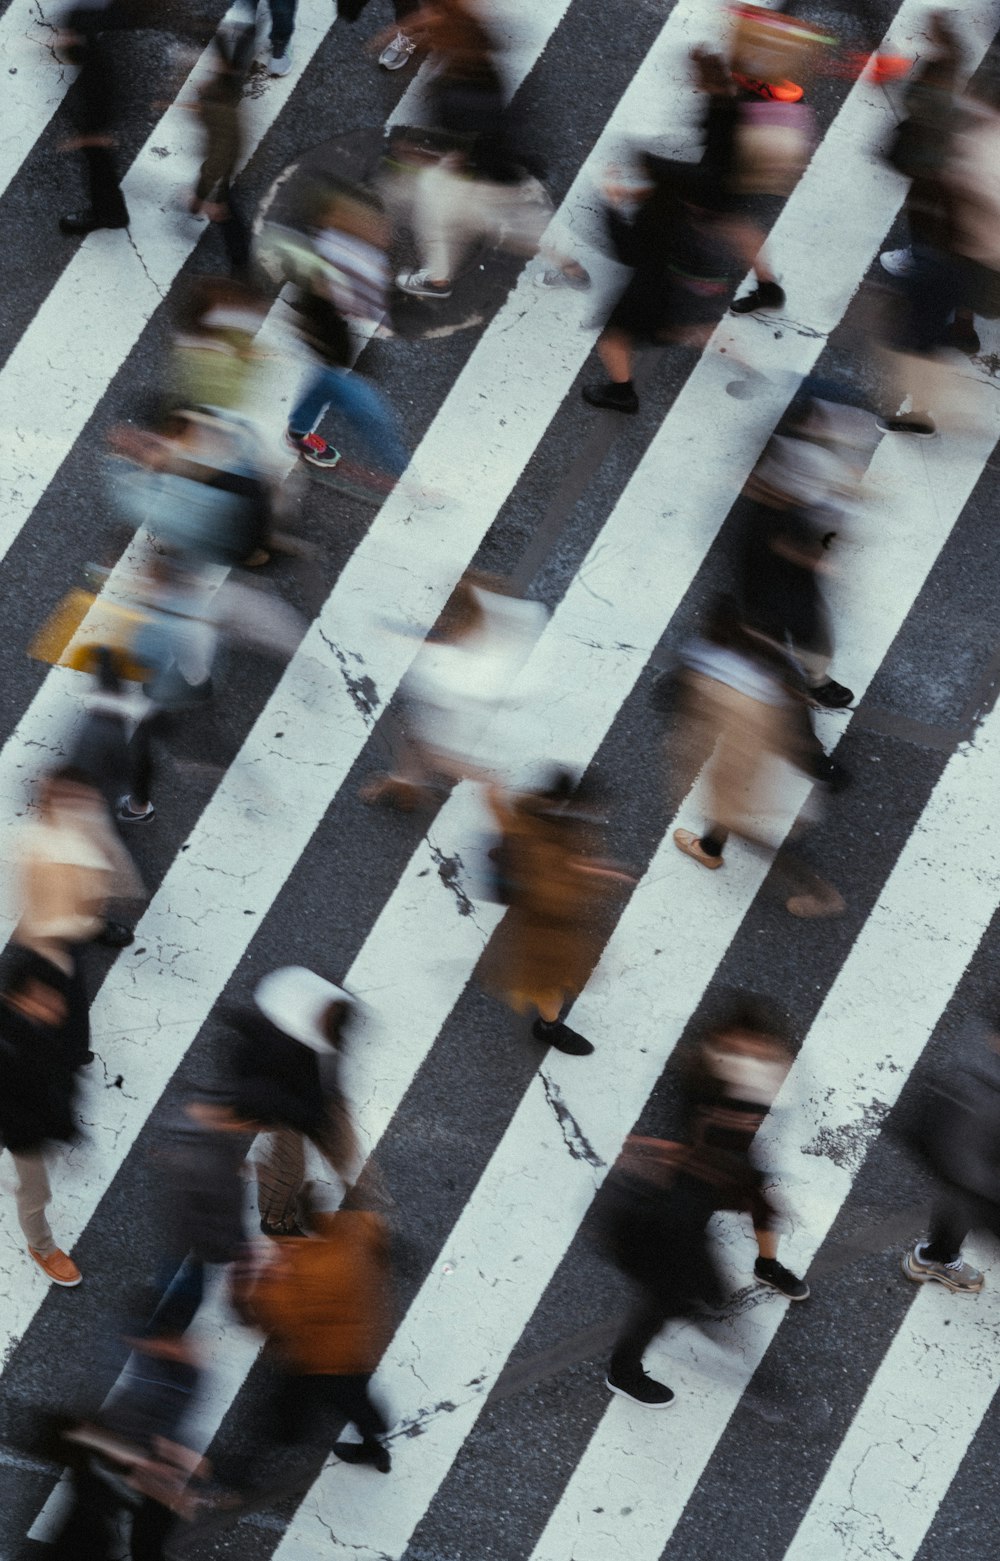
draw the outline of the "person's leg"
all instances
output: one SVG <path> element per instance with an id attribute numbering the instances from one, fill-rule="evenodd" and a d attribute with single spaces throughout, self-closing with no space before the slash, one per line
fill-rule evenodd
<path id="1" fill-rule="evenodd" d="M 366 446 L 378 469 L 395 477 L 401 476 L 409 463 L 410 455 L 402 441 L 396 420 L 383 397 L 368 381 L 358 374 L 346 371 L 328 371 L 324 383 L 329 405 L 338 409 Z"/>
<path id="2" fill-rule="evenodd" d="M 249 273 L 251 258 L 251 231 L 238 201 L 234 199 L 232 191 L 227 189 L 225 196 L 226 216 L 219 221 L 219 233 L 225 248 L 231 271 L 237 279 L 245 278 Z"/>
<path id="3" fill-rule="evenodd" d="M 642 1363 L 645 1350 L 667 1321 L 672 1311 L 648 1290 L 630 1312 L 613 1348 L 605 1383 L 615 1393 L 653 1409 L 663 1409 L 672 1402 L 674 1395 L 670 1389 L 647 1374 Z"/>
<path id="4" fill-rule="evenodd" d="M 155 768 L 153 750 L 153 742 L 163 737 L 170 731 L 171 718 L 165 710 L 155 710 L 137 724 L 127 749 L 129 790 L 116 811 L 119 819 L 151 817 L 153 812 L 151 793 Z"/>
<path id="5" fill-rule="evenodd" d="M 83 149 L 87 167 L 89 195 L 91 209 L 99 221 L 108 225 L 126 225 L 129 219 L 128 210 L 120 189 L 115 156 L 110 146 L 98 145 L 87 145 Z"/>
<path id="6" fill-rule="evenodd" d="M 724 847 L 729 837 L 729 831 L 716 823 L 710 823 L 699 839 L 699 844 L 706 855 L 713 858 L 721 858 Z"/>
<path id="7" fill-rule="evenodd" d="M 388 1429 L 388 1424 L 381 1411 L 371 1398 L 369 1390 L 370 1374 L 358 1375 L 332 1375 L 324 1380 L 327 1402 L 361 1433 L 361 1444 L 339 1441 L 334 1444 L 334 1452 L 341 1461 L 370 1464 L 383 1473 L 390 1473 L 391 1457 L 382 1440 Z"/>
<path id="8" fill-rule="evenodd" d="M 810 1291 L 808 1284 L 791 1273 L 777 1258 L 778 1233 L 767 1226 L 758 1226 L 755 1221 L 755 1236 L 758 1247 L 758 1256 L 754 1268 L 754 1274 L 757 1281 L 777 1291 L 789 1300 L 798 1301 L 808 1298 Z"/>
<path id="9" fill-rule="evenodd" d="M 290 38 L 293 34 L 297 0 L 268 0 L 271 17 L 270 45 L 273 56 L 285 55 Z"/>
<path id="10" fill-rule="evenodd" d="M 308 382 L 304 391 L 289 414 L 288 429 L 292 437 L 301 437 L 313 431 L 331 401 L 338 392 L 341 371 L 326 367 L 319 367 Z"/>
<path id="11" fill-rule="evenodd" d="M 298 1199 L 305 1179 L 305 1161 L 302 1135 L 288 1128 L 267 1134 L 264 1151 L 257 1163 L 258 1203 L 262 1225 L 273 1229 L 295 1224 Z"/>
<path id="12" fill-rule="evenodd" d="M 51 1200 L 51 1191 L 45 1159 L 40 1153 L 12 1154 L 18 1178 L 15 1196 L 20 1226 L 29 1247 L 43 1256 L 51 1256 L 57 1249 L 47 1218 L 46 1210 Z"/>
<path id="13" fill-rule="evenodd" d="M 168 1554 L 167 1544 L 178 1522 L 177 1516 L 168 1508 L 152 1498 L 147 1498 L 139 1504 L 134 1516 L 130 1542 L 131 1561 L 166 1561 Z"/>
<path id="14" fill-rule="evenodd" d="M 452 282 L 470 238 L 470 215 L 474 191 L 473 182 L 461 179 L 441 162 L 418 174 L 413 217 L 414 231 L 421 257 L 421 268 L 432 282 L 443 284 Z"/>
<path id="15" fill-rule="evenodd" d="M 902 1257 L 902 1268 L 906 1277 L 917 1283 L 936 1282 L 956 1293 L 976 1294 L 983 1289 L 984 1275 L 962 1258 L 961 1246 L 967 1231 L 974 1226 L 993 1228 L 998 1221 L 994 1207 L 954 1187 L 941 1195 L 933 1210 L 928 1241 L 918 1241 Z"/>
<path id="16" fill-rule="evenodd" d="M 160 1265 L 158 1288 L 160 1298 L 145 1328 L 145 1332 L 150 1338 L 165 1333 L 184 1333 L 193 1321 L 202 1303 L 204 1295 L 204 1263 L 189 1252 L 179 1264 L 175 1255 L 167 1256 Z"/>
<path id="17" fill-rule="evenodd" d="M 632 370 L 633 344 L 631 338 L 623 332 L 609 328 L 602 333 L 597 345 L 598 353 L 610 380 L 615 384 L 626 384 L 631 382 Z"/>

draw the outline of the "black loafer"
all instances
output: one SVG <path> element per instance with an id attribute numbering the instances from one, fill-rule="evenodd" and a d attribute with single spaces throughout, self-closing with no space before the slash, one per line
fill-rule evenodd
<path id="1" fill-rule="evenodd" d="M 102 930 L 97 936 L 94 941 L 105 947 L 116 949 L 120 949 L 130 946 L 134 941 L 135 936 L 133 930 L 123 924 L 113 921 L 106 921 Z"/>
<path id="2" fill-rule="evenodd" d="M 59 220 L 60 231 L 66 236 L 83 236 L 99 229 L 116 229 L 127 228 L 129 224 L 128 217 L 113 219 L 101 218 L 91 210 L 63 215 Z"/>

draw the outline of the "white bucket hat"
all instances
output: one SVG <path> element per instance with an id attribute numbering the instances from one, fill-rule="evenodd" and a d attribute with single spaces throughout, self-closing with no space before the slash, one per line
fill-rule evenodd
<path id="1" fill-rule="evenodd" d="M 345 1002 L 353 1007 L 353 999 L 344 990 L 304 967 L 281 967 L 263 978 L 255 989 L 254 1000 L 261 1013 L 286 1034 L 317 1052 L 329 1051 L 332 1047 L 324 1032 L 323 1021 L 331 1002 Z"/>

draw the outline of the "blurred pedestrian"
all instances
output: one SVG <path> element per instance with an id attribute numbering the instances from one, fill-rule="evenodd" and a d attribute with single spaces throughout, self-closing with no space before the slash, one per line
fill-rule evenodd
<path id="1" fill-rule="evenodd" d="M 701 1041 L 685 1079 L 687 1114 L 685 1141 L 697 1149 L 706 1148 L 724 1155 L 746 1194 L 738 1206 L 751 1214 L 758 1251 L 754 1269 L 755 1280 L 796 1303 L 809 1298 L 809 1286 L 778 1261 L 778 1210 L 764 1188 L 764 1174 L 754 1158 L 754 1140 L 790 1069 L 792 1056 L 782 1024 L 773 1006 L 743 995 L 728 1005 Z"/>
<path id="2" fill-rule="evenodd" d="M 415 171 L 413 222 L 419 253 L 419 268 L 397 274 L 396 285 L 403 292 L 422 298 L 448 298 L 464 257 L 473 242 L 486 239 L 516 254 L 534 255 L 540 248 L 549 265 L 543 280 L 580 289 L 589 287 L 589 275 L 578 262 L 542 244 L 542 236 L 552 217 L 552 204 L 539 183 L 526 175 L 524 151 L 508 106 L 498 63 L 499 45 L 477 10 L 466 0 L 430 0 L 409 20 L 408 32 L 431 51 L 435 66 L 429 85 L 429 107 L 446 151 Z"/>
<path id="3" fill-rule="evenodd" d="M 843 501 L 857 485 L 859 473 L 853 462 L 854 452 L 838 440 L 837 407 L 814 400 L 771 441 L 743 491 L 747 501 L 739 516 L 737 549 L 738 595 L 743 623 L 780 651 L 789 650 L 803 670 L 809 699 L 820 708 L 843 710 L 853 703 L 853 691 L 828 676 L 834 645 L 832 626 L 822 586 L 823 577 L 832 572 L 829 547 L 843 526 Z"/>
<path id="4" fill-rule="evenodd" d="M 144 897 L 144 886 L 111 821 L 105 800 L 86 772 L 65 765 L 42 779 L 37 815 L 22 826 L 19 837 L 18 869 L 20 910 L 12 941 L 47 962 L 53 969 L 53 981 L 64 994 L 67 1006 L 65 1029 L 70 1055 L 77 1067 L 90 1060 L 88 1006 L 83 971 L 84 949 L 92 941 L 117 950 L 130 945 L 135 937 L 129 926 L 107 917 L 109 901 L 134 901 Z"/>
<path id="5" fill-rule="evenodd" d="M 76 1263 L 55 1243 L 46 1212 L 52 1197 L 47 1164 L 52 1144 L 71 1142 L 77 1136 L 73 1113 L 75 1091 L 74 1076 L 80 1061 L 66 1038 L 67 999 L 53 977 L 53 966 L 24 951 L 6 975 L 0 993 L 0 1143 L 11 1152 L 18 1178 L 15 1195 L 19 1223 L 32 1259 L 54 1285 L 74 1288 L 82 1279 Z"/>
<path id="6" fill-rule="evenodd" d="M 979 1294 L 985 1282 L 983 1273 L 964 1260 L 961 1248 L 969 1230 L 978 1229 L 1000 1239 L 1000 1022 L 992 1022 L 987 1041 L 967 1067 L 957 1070 L 936 1086 L 929 1101 L 920 1144 L 942 1184 L 931 1211 L 929 1236 L 917 1242 L 902 1258 L 903 1274 L 916 1283 L 937 1283 L 957 1294 Z"/>
<path id="7" fill-rule="evenodd" d="M 586 806 L 586 794 L 561 772 L 545 790 L 510 794 L 494 784 L 487 789 L 487 799 L 502 836 L 493 856 L 497 866 L 497 897 L 508 906 L 507 913 L 487 947 L 479 973 L 486 989 L 503 998 L 517 1014 L 535 1014 L 531 1033 L 538 1042 L 573 1056 L 591 1055 L 594 1046 L 564 1022 L 563 1016 L 586 983 L 598 959 L 607 933 L 607 913 L 634 880 L 597 854 L 598 820 Z"/>
<path id="8" fill-rule="evenodd" d="M 594 408 L 636 414 L 640 403 L 632 379 L 634 353 L 639 344 L 673 342 L 701 349 L 725 309 L 736 267 L 719 217 L 712 208 L 713 184 L 695 167 L 670 163 L 647 153 L 639 159 L 645 183 L 637 187 L 610 182 L 605 189 L 605 217 L 615 256 L 634 272 L 614 307 L 596 346 L 608 380 L 584 385 L 582 396 Z"/>
<path id="9" fill-rule="evenodd" d="M 846 783 L 846 774 L 836 762 L 828 758 L 812 730 L 802 676 L 786 657 L 743 628 L 732 600 L 722 598 L 715 604 L 704 634 L 683 649 L 688 718 L 709 757 L 706 775 L 710 822 L 700 835 L 686 829 L 674 830 L 676 847 L 707 869 L 723 867 L 723 849 L 731 831 L 750 841 L 760 840 L 761 824 L 772 804 L 773 762 L 785 761 L 799 771 L 838 788 Z M 775 863 L 794 891 L 785 904 L 792 915 L 808 918 L 838 915 L 846 908 L 842 896 L 785 846 Z"/>
<path id="10" fill-rule="evenodd" d="M 246 79 L 253 56 L 255 28 L 252 20 L 237 13 L 235 20 L 222 23 L 211 43 L 214 69 L 199 88 L 195 109 L 204 133 L 204 157 L 189 208 L 218 225 L 233 273 L 238 278 L 246 277 L 250 264 L 250 231 L 230 187 L 246 150 L 242 103 Z"/>
<path id="11" fill-rule="evenodd" d="M 197 1359 L 189 1343 L 176 1333 L 164 1332 L 147 1338 L 127 1340 L 132 1352 L 121 1380 L 107 1403 L 90 1419 L 76 1423 L 63 1432 L 72 1468 L 72 1499 L 52 1546 L 52 1561 L 116 1561 L 121 1555 L 121 1519 L 124 1512 L 131 1513 L 129 1555 L 132 1561 L 168 1561 L 171 1537 L 179 1520 L 193 1518 L 210 1468 L 204 1458 L 187 1445 L 186 1423 L 194 1408 L 201 1377 Z"/>
<path id="12" fill-rule="evenodd" d="M 85 235 L 99 228 L 127 228 L 130 215 L 121 191 L 115 151 L 115 126 L 120 113 L 120 23 L 111 0 L 86 0 L 64 14 L 58 46 L 79 69 L 73 101 L 77 118 L 77 134 L 65 147 L 81 151 L 85 160 L 89 205 L 60 218 L 60 231 L 69 236 Z"/>
<path id="13" fill-rule="evenodd" d="M 244 1110 L 272 1124 L 256 1157 L 258 1201 L 262 1232 L 271 1237 L 299 1234 L 298 1209 L 305 1182 L 305 1139 L 312 1142 L 346 1185 L 358 1166 L 358 1144 L 337 1072 L 355 1003 L 345 991 L 303 967 L 283 967 L 262 978 L 255 989 L 252 1005 L 224 1011 L 233 1036 L 227 1067 Z"/>
<path id="14" fill-rule="evenodd" d="M 485 737 L 492 718 L 511 696 L 511 692 L 546 621 L 548 613 L 540 604 L 510 595 L 503 581 L 477 571 L 469 571 L 456 587 L 432 633 L 427 638 L 407 674 L 403 690 L 407 708 L 405 740 L 398 743 L 391 772 L 366 783 L 360 794 L 367 803 L 384 802 L 406 810 L 438 802 L 442 780 L 487 779 L 494 756 L 485 752 Z M 527 691 L 518 684 L 518 702 L 522 707 Z M 547 691 L 537 690 L 540 702 Z"/>
<path id="15" fill-rule="evenodd" d="M 275 235 L 272 242 L 283 254 L 296 290 L 293 299 L 300 336 L 319 361 L 289 415 L 286 441 L 309 465 L 328 470 L 340 463 L 340 453 L 314 430 L 328 408 L 338 411 L 365 447 L 377 485 L 387 489 L 404 473 L 410 459 L 396 415 L 386 398 L 356 369 L 352 371 L 353 351 L 348 322 L 380 321 L 387 312 L 388 263 L 385 254 L 389 230 L 378 202 L 365 190 L 344 187 L 320 192 L 310 218 L 307 244 L 297 234 Z"/>
<path id="16" fill-rule="evenodd" d="M 389 1428 L 384 1412 L 372 1397 L 369 1382 L 391 1336 L 391 1279 L 387 1231 L 381 1217 L 348 1201 L 335 1213 L 309 1212 L 304 1217 L 310 1234 L 276 1240 L 262 1269 L 242 1287 L 238 1300 L 243 1315 L 255 1322 L 276 1345 L 283 1372 L 266 1418 L 277 1442 L 294 1446 L 322 1434 L 331 1417 L 353 1424 L 361 1435 L 360 1443 L 337 1441 L 332 1450 L 342 1461 L 370 1465 L 383 1474 L 391 1470 L 391 1458 L 384 1441 Z"/>
<path id="17" fill-rule="evenodd" d="M 204 1295 L 206 1267 L 229 1265 L 242 1255 L 247 1240 L 244 1224 L 244 1164 L 252 1139 L 270 1123 L 250 1117 L 229 1094 L 206 1092 L 187 1101 L 172 1124 L 168 1143 L 158 1156 L 160 1204 L 157 1226 L 161 1233 L 161 1253 L 156 1276 L 157 1305 L 144 1331 L 151 1336 L 184 1334 L 200 1308 Z"/>

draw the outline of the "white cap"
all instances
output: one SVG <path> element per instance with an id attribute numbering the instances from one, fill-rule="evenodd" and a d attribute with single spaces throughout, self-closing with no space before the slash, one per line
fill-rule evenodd
<path id="1" fill-rule="evenodd" d="M 261 1013 L 287 1035 L 318 1052 L 332 1049 L 323 1028 L 326 1012 L 332 1002 L 354 1003 L 347 992 L 306 968 L 293 966 L 280 968 L 265 976 L 255 989 L 254 1000 Z"/>

